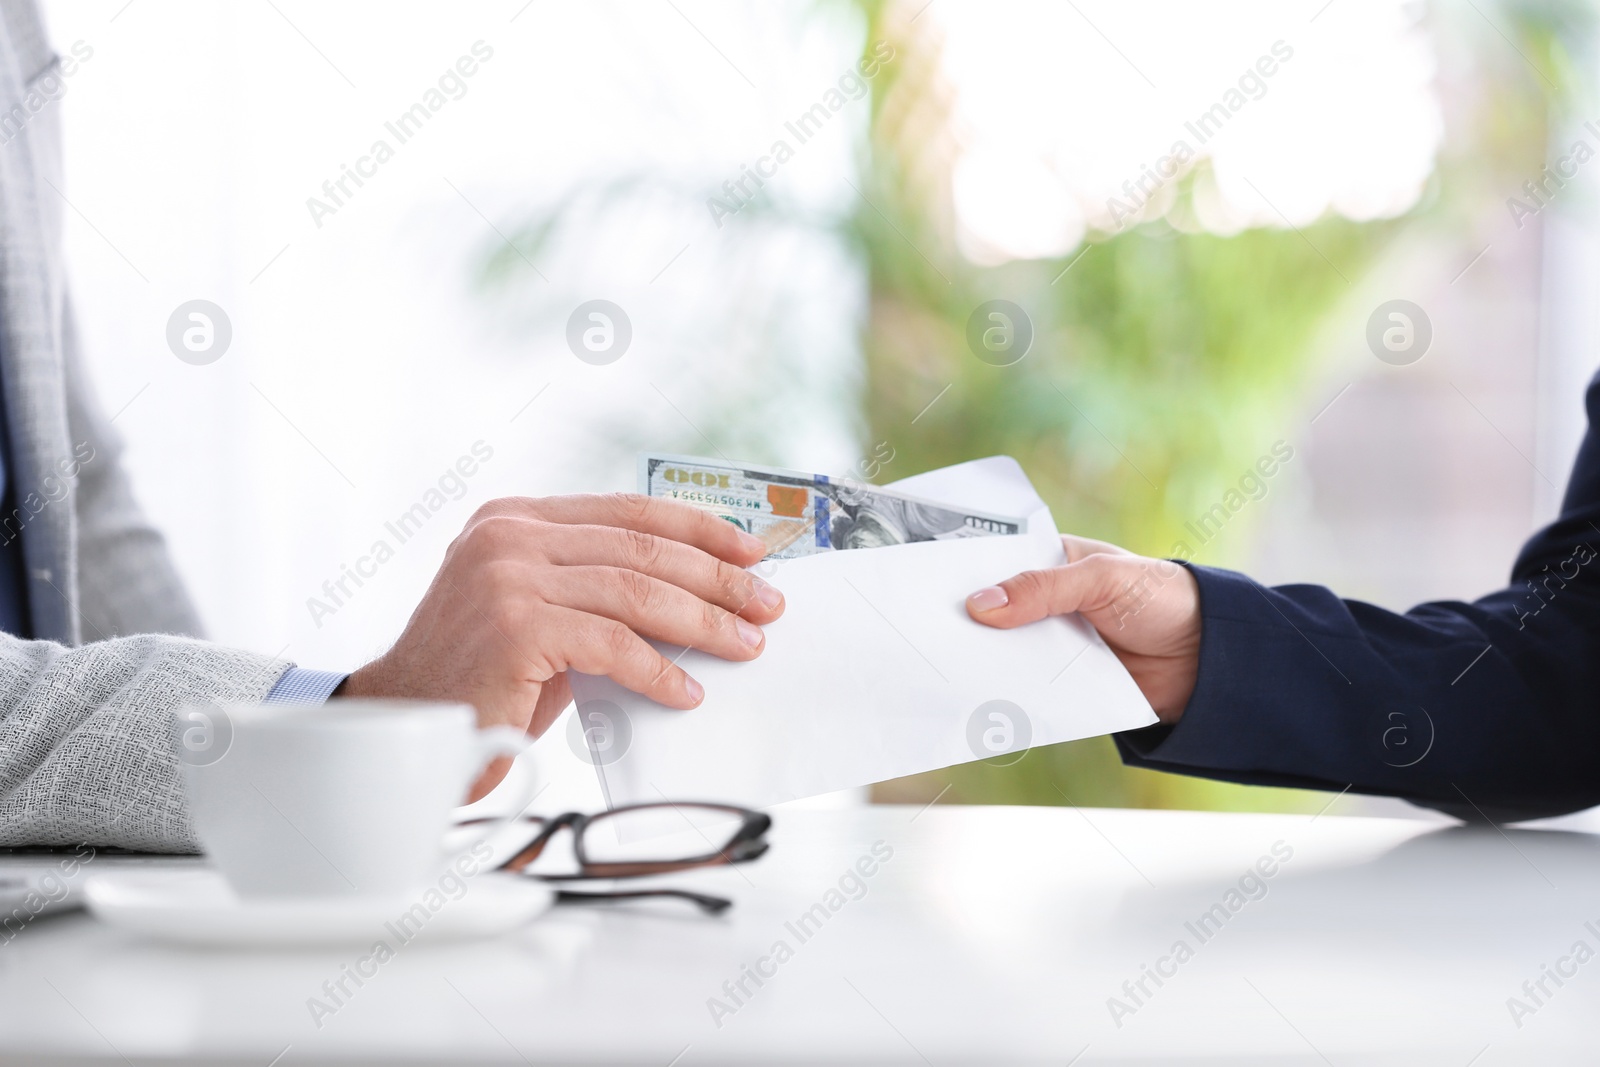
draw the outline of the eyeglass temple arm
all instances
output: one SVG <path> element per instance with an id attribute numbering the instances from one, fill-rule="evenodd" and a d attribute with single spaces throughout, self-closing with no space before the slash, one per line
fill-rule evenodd
<path id="1" fill-rule="evenodd" d="M 653 889 L 626 891 L 586 891 L 558 890 L 555 899 L 557 903 L 593 903 L 657 897 L 677 898 L 693 903 L 704 912 L 714 915 L 724 912 L 732 905 L 732 901 L 725 898 L 679 889 Z"/>

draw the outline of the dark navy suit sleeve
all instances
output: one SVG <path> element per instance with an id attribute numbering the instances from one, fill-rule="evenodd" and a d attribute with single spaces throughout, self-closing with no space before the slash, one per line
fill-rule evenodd
<path id="1" fill-rule="evenodd" d="M 1470 819 L 1506 820 L 1564 813 L 1600 804 L 1600 379 L 1597 375 L 1587 390 L 1588 426 L 1558 519 L 1527 542 L 1514 565 L 1508 587 L 1474 602 L 1429 602 L 1401 615 L 1306 584 L 1266 588 L 1237 573 L 1195 566 L 1204 623 L 1195 693 L 1178 723 L 1124 733 L 1115 739 L 1126 763 L 1240 782 L 1393 795 Z"/>

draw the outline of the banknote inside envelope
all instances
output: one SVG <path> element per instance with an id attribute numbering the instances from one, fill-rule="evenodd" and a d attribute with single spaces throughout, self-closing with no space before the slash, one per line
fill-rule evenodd
<path id="1" fill-rule="evenodd" d="M 639 461 L 639 493 L 678 500 L 722 516 L 767 543 L 769 559 L 787 559 L 842 549 L 875 548 L 923 541 L 1021 533 L 1026 531 L 1026 516 L 996 515 L 968 508 L 952 507 L 873 485 L 784 469 L 659 453 L 643 453 Z"/>
<path id="2" fill-rule="evenodd" d="M 703 684 L 707 697 L 693 712 L 672 711 L 600 677 L 573 675 L 575 710 L 609 805 L 659 800 L 663 797 L 711 799 L 763 806 L 981 759 L 1016 760 L 1029 748 L 1150 725 L 1156 718 L 1126 671 L 1091 627 L 1076 617 L 1056 617 L 1006 632 L 978 625 L 965 612 L 965 595 L 1021 571 L 1065 562 L 1053 519 L 1015 460 L 991 456 L 881 487 L 790 470 L 698 457 L 645 453 L 639 461 L 639 490 L 652 496 L 680 500 L 719 515 L 767 541 L 769 557 L 752 569 L 785 593 L 786 613 L 766 628 L 767 646 L 754 662 L 731 663 L 694 649 L 655 644 Z"/>

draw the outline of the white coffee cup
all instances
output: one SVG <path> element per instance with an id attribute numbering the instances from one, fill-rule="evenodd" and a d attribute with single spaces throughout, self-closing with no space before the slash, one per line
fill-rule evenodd
<path id="1" fill-rule="evenodd" d="M 340 700 L 320 706 L 252 705 L 188 708 L 178 714 L 178 746 L 194 829 L 215 865 L 240 897 L 403 895 L 436 879 L 449 861 L 442 845 L 454 809 L 492 756 L 520 754 L 531 740 L 523 731 L 507 726 L 479 729 L 471 706 L 377 700 Z"/>

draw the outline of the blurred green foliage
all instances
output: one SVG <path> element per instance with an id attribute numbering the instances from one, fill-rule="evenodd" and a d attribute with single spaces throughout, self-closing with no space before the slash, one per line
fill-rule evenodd
<path id="1" fill-rule="evenodd" d="M 1194 222 L 1193 197 L 1211 177 L 1203 160 L 1177 183 L 1175 201 L 1162 219 L 1091 239 L 1062 258 L 979 266 L 958 251 L 949 188 L 954 152 L 936 35 L 912 18 L 919 7 L 885 0 L 818 0 L 821 13 L 853 12 L 863 29 L 863 57 L 876 41 L 892 42 L 897 55 L 871 83 L 871 118 L 857 165 L 855 204 L 841 219 L 799 217 L 762 195 L 730 223 L 729 254 L 740 257 L 738 233 L 760 242 L 785 224 L 830 233 L 845 244 L 864 271 L 870 292 L 861 336 L 860 455 L 895 453 L 880 482 L 989 454 L 1015 455 L 1052 508 L 1059 528 L 1156 556 L 1180 554 L 1187 523 L 1206 511 L 1281 437 L 1296 445 L 1285 412 L 1299 411 L 1319 330 L 1367 272 L 1397 245 L 1416 240 L 1453 248 L 1476 214 L 1495 209 L 1544 163 L 1550 126 L 1589 93 L 1593 12 L 1589 0 L 1484 0 L 1465 9 L 1426 8 L 1428 30 L 1471 87 L 1453 106 L 1434 176 L 1418 205 L 1401 218 L 1360 223 L 1329 215 L 1305 228 L 1253 228 L 1228 237 L 1205 233 Z M 1328 803 L 1325 794 L 1246 787 L 1125 768 L 1107 738 L 1029 750 L 1021 760 L 973 764 L 879 785 L 874 795 L 884 800 L 1314 811 Z M 523 281 L 524 255 L 558 244 L 562 230 L 588 229 L 610 204 L 623 216 L 657 195 L 698 207 L 715 189 L 664 188 L 648 175 L 618 177 L 607 189 L 583 188 L 533 218 L 484 259 L 483 281 L 502 287 Z M 728 311 L 730 335 L 765 338 L 763 358 L 730 384 L 718 440 L 752 459 L 784 461 L 783 447 L 762 437 L 773 421 L 761 398 L 787 397 L 798 356 L 751 315 L 769 304 L 742 291 Z M 1036 330 L 1031 351 L 1015 366 L 997 367 L 978 360 L 966 345 L 967 319 L 979 304 L 999 297 L 1025 308 Z M 1190 545 L 1199 561 L 1223 565 L 1246 558 L 1251 516 L 1242 514 L 1210 545 Z M 699 449 L 702 440 L 642 441 L 622 425 L 617 446 Z"/>
<path id="2" fill-rule="evenodd" d="M 868 42 L 890 40 L 902 57 L 874 81 L 872 122 L 862 158 L 859 203 L 844 229 L 870 271 L 871 311 L 864 341 L 866 436 L 896 450 L 890 478 L 990 454 L 1009 453 L 1021 462 L 1055 514 L 1059 528 L 1157 556 L 1182 555 L 1221 565 L 1244 556 L 1250 518 L 1237 519 L 1204 549 L 1183 527 L 1220 499 L 1285 432 L 1285 411 L 1296 411 L 1309 374 L 1312 336 L 1387 248 L 1406 232 L 1460 223 L 1452 194 L 1491 151 L 1511 173 L 1535 175 L 1544 152 L 1544 119 L 1580 69 L 1561 45 L 1587 28 L 1573 11 L 1535 4 L 1499 11 L 1540 66 L 1509 70 L 1483 114 L 1491 127 L 1469 143 L 1447 146 L 1423 203 L 1400 219 L 1358 223 L 1330 215 L 1307 227 L 1250 229 L 1225 238 L 1192 224 L 1195 191 L 1210 178 L 1203 161 L 1182 179 L 1166 217 L 1091 240 L 1063 258 L 981 267 L 964 258 L 956 247 L 948 186 L 952 146 L 948 143 L 934 36 L 917 30 L 898 4 L 859 0 Z M 1253 788 L 1124 768 L 1108 738 L 1034 749 L 1021 760 L 973 764 L 880 785 L 879 799 L 971 802 L 1318 811 L 1328 800 L 1315 793 Z M 1014 366 L 996 367 L 975 359 L 966 342 L 966 319 L 979 304 L 997 297 L 1020 304 L 1036 327 L 1032 351 Z"/>

